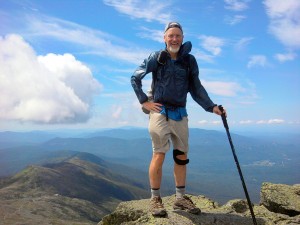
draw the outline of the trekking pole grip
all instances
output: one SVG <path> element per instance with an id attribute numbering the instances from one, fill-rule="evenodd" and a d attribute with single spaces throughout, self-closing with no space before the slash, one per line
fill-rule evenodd
<path id="1" fill-rule="evenodd" d="M 224 109 L 222 105 L 219 105 L 218 107 L 222 113 L 221 116 L 223 123 L 224 126 L 228 131 L 229 127 L 227 121 L 226 116 L 224 112 Z"/>

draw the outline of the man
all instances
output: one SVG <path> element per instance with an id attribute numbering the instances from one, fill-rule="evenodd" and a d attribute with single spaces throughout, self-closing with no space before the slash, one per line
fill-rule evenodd
<path id="1" fill-rule="evenodd" d="M 195 214 L 200 213 L 200 209 L 196 207 L 189 197 L 185 195 L 186 171 L 186 164 L 190 161 L 187 159 L 188 147 L 188 123 L 186 107 L 187 93 L 189 92 L 194 100 L 207 111 L 216 113 L 218 115 L 222 114 L 217 105 L 212 102 L 203 86 L 202 86 L 198 76 L 199 71 L 197 63 L 194 56 L 190 54 L 191 48 L 191 43 L 187 42 L 183 44 L 183 33 L 182 26 L 176 22 L 169 22 L 165 28 L 164 35 L 164 39 L 166 46 L 165 51 L 157 52 L 152 53 L 136 70 L 131 78 L 131 83 L 139 101 L 146 110 L 150 111 L 149 120 L 149 132 L 152 140 L 153 154 L 149 169 L 149 178 L 151 189 L 151 196 L 150 205 L 152 216 L 166 216 L 166 211 L 163 205 L 160 193 L 160 188 L 162 177 L 162 167 L 166 153 L 170 147 L 170 139 L 174 148 L 173 152 L 174 164 L 174 176 L 176 188 L 176 197 L 173 208 L 183 210 Z M 142 80 L 147 74 L 152 72 L 153 77 L 152 92 L 153 101 L 148 101 L 148 96 L 142 91 Z"/>

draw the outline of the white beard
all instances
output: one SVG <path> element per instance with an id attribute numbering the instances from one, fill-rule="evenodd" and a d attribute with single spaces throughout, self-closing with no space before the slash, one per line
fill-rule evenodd
<path id="1" fill-rule="evenodd" d="M 180 48 L 181 47 L 175 48 L 174 48 L 171 46 L 169 46 L 168 50 L 172 53 L 178 53 L 178 52 Z"/>

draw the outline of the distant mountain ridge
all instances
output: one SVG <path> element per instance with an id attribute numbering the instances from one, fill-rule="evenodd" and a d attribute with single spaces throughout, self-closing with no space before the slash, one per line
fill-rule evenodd
<path id="1" fill-rule="evenodd" d="M 152 152 L 151 142 L 147 129 L 134 129 L 114 129 L 95 132 L 77 132 L 74 136 L 65 134 L 61 135 L 48 136 L 37 133 L 25 135 L 16 134 L 16 143 L 12 143 L 14 134 L 10 133 L 12 139 L 8 140 L 5 148 L 1 143 L 5 135 L 0 131 L 0 177 L 13 176 L 0 180 L 0 214 L 0 218 L 6 218 L 7 225 L 14 224 L 18 213 L 20 224 L 81 224 L 95 224 L 115 207 L 118 202 L 122 201 L 149 197 L 149 188 L 147 171 Z M 243 192 L 226 134 L 223 132 L 198 129 L 190 129 L 190 146 L 187 185 L 187 192 L 193 194 L 201 194 L 214 199 L 221 203 L 234 198 L 244 198 Z M 291 184 L 300 183 L 299 166 L 299 147 L 296 143 L 281 144 L 276 140 L 271 142 L 241 135 L 231 134 L 242 167 L 249 192 L 253 202 L 257 202 L 259 198 L 259 189 L 262 182 L 267 182 Z M 172 153 L 168 152 L 164 165 L 164 175 L 161 191 L 164 196 L 173 194 L 174 190 Z"/>
<path id="2" fill-rule="evenodd" d="M 58 137 L 30 146 L 22 146 L 11 148 L 0 148 L 0 176 L 11 175 L 19 171 L 28 165 L 33 164 L 42 165 L 49 161 L 56 162 L 73 151 L 86 152 L 91 153 L 117 165 L 123 165 L 128 169 L 118 170 L 120 174 L 124 175 L 129 174 L 146 182 L 148 166 L 152 153 L 151 141 L 147 129 L 131 129 L 116 129 L 104 130 L 95 132 L 77 133 L 75 137 Z M 243 196 L 240 186 L 240 182 L 227 137 L 225 132 L 210 130 L 196 129 L 190 128 L 190 150 L 189 155 L 190 161 L 188 175 L 189 192 L 194 193 L 202 193 L 219 201 L 224 202 L 235 197 L 239 197 Z M 290 184 L 300 181 L 299 168 L 299 145 L 292 143 L 288 145 L 280 144 L 280 141 L 274 140 L 272 142 L 245 136 L 239 135 L 232 133 L 232 139 L 251 194 L 254 193 L 254 201 L 259 201 L 259 189 L 262 182 L 266 181 Z M 166 155 L 164 166 L 164 172 L 163 187 L 168 194 L 173 190 L 173 164 L 172 153 Z M 139 170 L 143 175 L 137 175 Z M 126 171 L 131 167 L 131 172 Z"/>
<path id="3" fill-rule="evenodd" d="M 144 184 L 114 172 L 109 168 L 109 164 L 101 159 L 88 153 L 79 153 L 71 157 L 60 162 L 48 164 L 41 166 L 32 165 L 12 177 L 2 180 L 0 184 L 0 201 L 7 207 L 0 210 L 0 218 L 9 218 L 11 210 L 17 210 L 18 205 L 28 204 L 27 209 L 22 211 L 22 218 L 26 218 L 30 214 L 31 219 L 35 218 L 38 219 L 41 213 L 33 213 L 37 210 L 44 212 L 41 215 L 46 216 L 45 220 L 51 224 L 52 218 L 59 218 L 66 221 L 60 224 L 69 224 L 73 217 L 74 213 L 80 215 L 78 221 L 74 218 L 73 222 L 82 222 L 88 223 L 95 222 L 99 222 L 102 217 L 113 209 L 121 201 L 145 198 L 149 197 Z M 54 209 L 53 211 L 54 203 L 58 209 L 64 210 L 64 217 Z M 82 204 L 78 209 L 74 205 Z M 14 218 L 16 222 L 21 222 L 18 218 Z"/>

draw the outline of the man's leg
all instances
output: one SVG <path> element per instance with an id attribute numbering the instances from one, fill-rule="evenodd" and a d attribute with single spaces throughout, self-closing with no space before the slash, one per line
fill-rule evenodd
<path id="1" fill-rule="evenodd" d="M 151 212 L 153 216 L 164 216 L 166 215 L 166 211 L 162 203 L 162 200 L 160 194 L 160 188 L 162 177 L 162 166 L 164 161 L 165 155 L 164 153 L 153 153 L 152 159 L 149 168 L 149 178 L 151 189 L 151 199 L 150 203 L 151 207 Z"/>
<path id="2" fill-rule="evenodd" d="M 181 198 L 184 196 L 185 192 L 186 174 L 186 165 L 179 165 L 176 163 L 174 163 L 174 174 L 176 189 L 176 198 Z M 177 155 L 176 157 L 180 160 L 185 160 L 187 159 L 187 155 L 186 153 L 183 155 Z"/>
<path id="3" fill-rule="evenodd" d="M 152 189 L 159 189 L 161 184 L 162 176 L 162 168 L 165 157 L 165 154 L 163 153 L 153 153 L 152 159 L 149 168 L 149 177 L 150 185 Z"/>
<path id="4" fill-rule="evenodd" d="M 175 200 L 173 208 L 176 209 L 184 210 L 188 212 L 193 214 L 197 214 L 201 212 L 201 210 L 197 207 L 195 205 L 189 197 L 185 195 L 185 191 L 186 173 L 186 169 L 187 171 L 186 165 L 178 165 L 175 161 L 174 168 L 174 175 L 176 187 L 176 200 Z M 181 160 L 186 160 L 187 158 L 187 153 L 186 153 L 182 155 L 177 155 L 177 158 Z"/>
<path id="5" fill-rule="evenodd" d="M 179 165 L 176 163 L 174 163 L 174 174 L 175 182 L 176 186 L 185 186 L 186 180 L 186 165 Z M 187 159 L 187 155 L 186 153 L 182 155 L 177 155 L 176 157 L 181 160 L 185 160 Z"/>
<path id="6" fill-rule="evenodd" d="M 160 194 L 160 189 L 162 178 L 162 170 L 163 164 L 165 157 L 165 153 L 169 150 L 170 146 L 169 138 L 170 134 L 168 122 L 165 117 L 165 116 L 159 113 L 154 112 L 150 112 L 149 131 L 151 138 L 152 142 L 153 152 L 152 159 L 149 168 L 149 178 L 151 189 L 151 198 L 150 202 L 151 212 L 153 216 L 165 216 L 167 212 L 166 211 L 162 203 L 162 200 Z"/>

